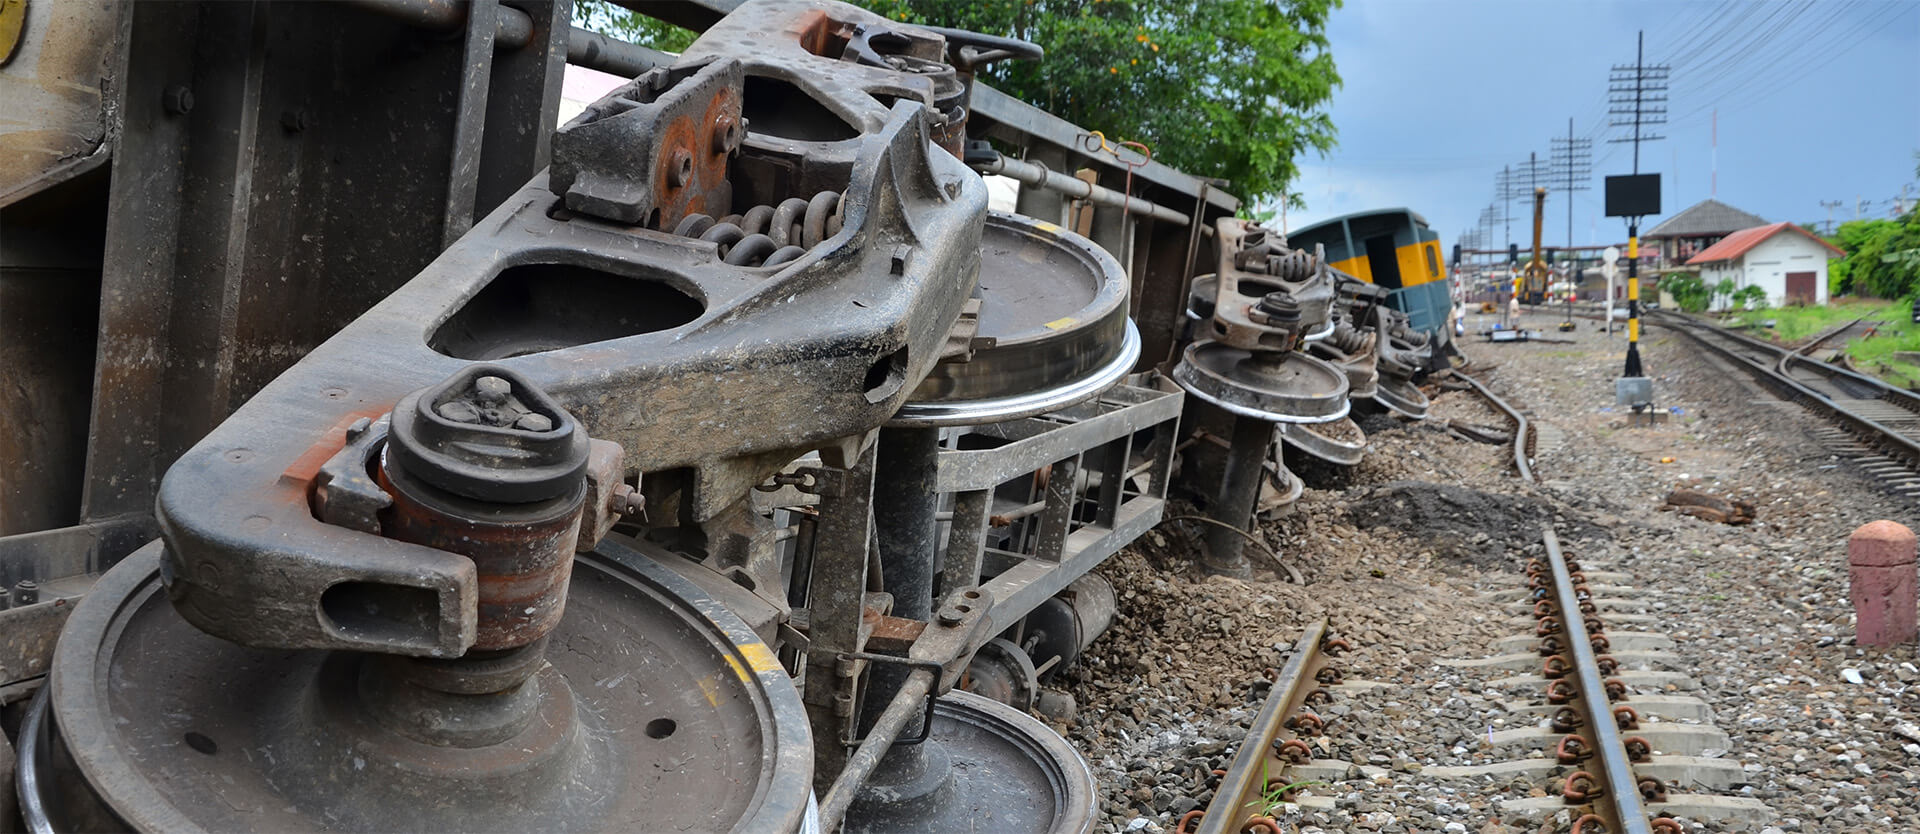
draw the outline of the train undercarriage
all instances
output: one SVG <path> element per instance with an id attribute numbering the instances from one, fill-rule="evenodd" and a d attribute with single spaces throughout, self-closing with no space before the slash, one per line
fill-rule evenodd
<path id="1" fill-rule="evenodd" d="M 1288 455 L 1352 466 L 1366 451 L 1355 408 L 1423 418 L 1430 339 L 1373 288 L 1235 213 L 1239 201 L 1205 181 L 1104 148 L 1090 133 L 996 92 L 974 74 L 993 60 L 1045 60 L 1030 43 L 906 25 L 830 0 L 647 3 L 647 12 L 703 32 L 681 55 L 663 55 L 572 28 L 566 2 L 30 4 L 7 84 L 35 129 L 0 134 L 5 348 L 13 388 L 0 515 L 4 706 L 25 830 L 326 830 L 1091 831 L 1093 778 L 1073 748 L 1033 715 L 1071 714 L 1050 682 L 1114 619 L 1114 593 L 1092 569 L 1164 519 L 1171 494 L 1206 506 L 1208 572 L 1248 576 L 1248 520 L 1300 494 Z M 561 68 L 571 61 L 633 78 L 553 131 Z M 1025 181 L 1015 212 L 989 210 L 983 172 Z"/>

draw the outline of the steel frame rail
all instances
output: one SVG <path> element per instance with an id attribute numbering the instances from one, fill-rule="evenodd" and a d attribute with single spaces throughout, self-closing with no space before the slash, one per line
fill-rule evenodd
<path id="1" fill-rule="evenodd" d="M 1821 343 L 1860 322 L 1856 320 L 1844 327 L 1826 334 L 1803 349 L 1792 351 L 1785 351 L 1776 366 L 1779 373 L 1788 374 L 1796 362 L 1822 376 L 1837 380 L 1844 380 L 1868 387 L 1879 392 L 1880 398 L 1891 404 L 1920 414 L 1920 394 L 1890 385 L 1883 380 L 1836 365 L 1810 359 L 1805 355 Z M 1741 334 L 1728 332 L 1732 337 L 1758 342 Z"/>

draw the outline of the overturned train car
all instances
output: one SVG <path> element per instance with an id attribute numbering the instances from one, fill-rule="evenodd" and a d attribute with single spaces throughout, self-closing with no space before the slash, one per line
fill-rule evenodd
<path id="1" fill-rule="evenodd" d="M 1089 831 L 1095 822 L 1092 776 L 1071 746 L 1029 714 L 1070 715 L 1071 700 L 1048 685 L 1114 618 L 1115 598 L 1092 568 L 1162 520 L 1170 488 L 1193 491 L 1223 523 L 1244 531 L 1266 485 L 1289 483 L 1283 453 L 1356 460 L 1355 397 L 1410 415 L 1415 326 L 1323 252 L 1234 219 L 1235 198 L 1181 172 L 1111 155 L 1084 131 L 973 80 L 988 61 L 1044 59 L 1030 43 L 903 24 L 829 0 L 650 3 L 644 11 L 703 33 L 681 56 L 660 54 L 573 28 L 565 2 L 355 3 L 208 2 L 5 5 L 22 33 L 0 77 L 31 129 L 0 133 L 0 317 L 12 386 L 0 497 L 4 709 L 19 822 L 34 831 L 394 830 Z M 569 61 L 633 78 L 554 131 L 560 72 Z M 989 212 L 981 171 L 1024 177 L 1017 213 Z M 1209 543 L 1208 569 L 1245 573 L 1235 537 Z M 1216 276 L 1203 328 L 1183 315 L 1202 271 Z"/>

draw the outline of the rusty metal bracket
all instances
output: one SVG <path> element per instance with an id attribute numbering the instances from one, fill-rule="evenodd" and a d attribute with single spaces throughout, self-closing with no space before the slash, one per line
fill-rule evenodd
<path id="1" fill-rule="evenodd" d="M 748 130 L 741 112 L 744 74 L 740 61 L 729 58 L 714 58 L 652 69 L 598 101 L 554 133 L 550 187 L 571 210 L 626 223 L 670 230 L 689 214 L 728 215 L 733 191 L 728 178 L 728 160 L 738 152 Z"/>
<path id="2" fill-rule="evenodd" d="M 377 420 L 361 417 L 345 429 L 346 444 L 320 467 L 314 479 L 310 498 L 315 517 L 326 523 L 377 535 L 381 532 L 379 515 L 393 505 L 391 496 L 375 482 L 371 469 L 388 436 L 391 416 L 383 415 Z"/>

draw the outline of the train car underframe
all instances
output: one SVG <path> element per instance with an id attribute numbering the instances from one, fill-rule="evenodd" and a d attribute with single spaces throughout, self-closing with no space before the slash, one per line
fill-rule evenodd
<path id="1" fill-rule="evenodd" d="M 680 56 L 662 55 L 572 29 L 567 2 L 260 2 L 26 6 L 22 42 L 0 80 L 83 93 L 25 100 L 40 135 L 0 134 L 0 149 L 68 146 L 0 170 L 1 344 L 25 397 L 6 406 L 13 437 L 0 478 L 1 704 L 17 757 L 18 813 L 29 831 L 388 830 L 1091 831 L 1096 803 L 1090 771 L 1063 739 L 1027 713 L 1071 712 L 1047 686 L 1114 618 L 1114 592 L 1091 570 L 1162 520 L 1171 489 L 1193 493 L 1222 526 L 1245 530 L 1268 482 L 1287 492 L 1281 447 L 1351 466 L 1365 447 L 1349 399 L 1419 418 L 1417 350 L 1403 318 L 1278 236 L 1231 217 L 1238 201 L 1196 178 L 1089 147 L 1083 131 L 972 80 L 988 61 L 1042 57 L 1029 43 L 902 25 L 832 0 L 644 3 L 644 11 L 704 33 Z M 634 78 L 553 132 L 560 72 L 570 60 Z M 1095 172 L 1096 183 L 1035 177 L 1015 214 L 990 212 L 979 169 Z M 1208 569 L 1244 575 L 1243 535 L 1210 537 Z"/>

